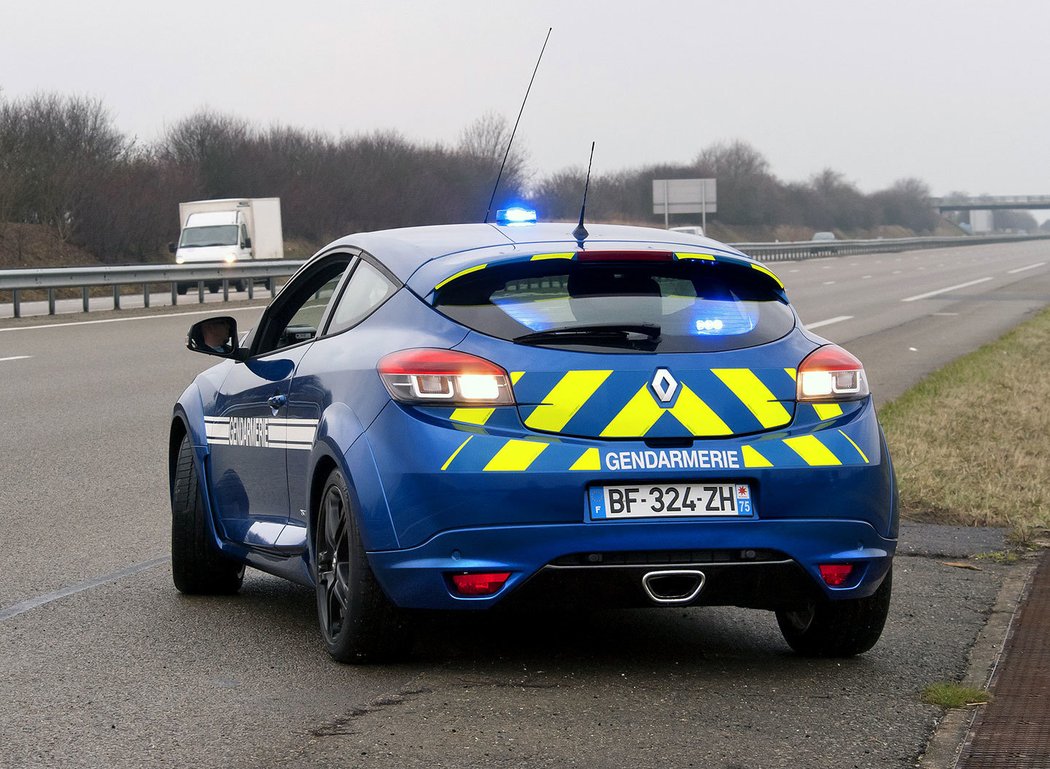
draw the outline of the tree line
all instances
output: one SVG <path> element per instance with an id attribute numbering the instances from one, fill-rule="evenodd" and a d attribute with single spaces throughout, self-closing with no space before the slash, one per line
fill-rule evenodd
<path id="1" fill-rule="evenodd" d="M 390 130 L 337 138 L 322 132 L 288 126 L 257 127 L 239 117 L 201 110 L 171 126 L 154 142 L 142 143 L 120 131 L 101 99 L 45 93 L 9 101 L 0 94 L 0 222 L 38 223 L 53 227 L 66 241 L 80 245 L 106 263 L 156 257 L 178 233 L 177 205 L 180 201 L 228 197 L 281 197 L 285 236 L 318 245 L 350 232 L 411 225 L 481 221 L 510 135 L 507 121 L 490 113 L 469 124 L 454 144 L 418 142 Z M 813 230 L 863 231 L 890 225 L 920 234 L 931 232 L 940 219 L 929 204 L 929 188 L 917 179 L 905 179 L 884 190 L 866 195 L 830 168 L 801 183 L 778 180 L 761 153 L 742 141 L 707 146 L 689 164 L 648 166 L 592 176 L 587 205 L 589 219 L 662 225 L 663 217 L 652 214 L 653 178 L 717 178 L 719 222 L 729 225 L 795 225 Z M 496 200 L 518 199 L 531 202 L 547 220 L 573 220 L 578 217 L 586 170 L 576 167 L 534 178 L 523 152 L 511 152 Z"/>

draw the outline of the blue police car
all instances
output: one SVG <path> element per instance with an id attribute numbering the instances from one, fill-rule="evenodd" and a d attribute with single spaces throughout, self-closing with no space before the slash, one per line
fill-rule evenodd
<path id="1" fill-rule="evenodd" d="M 360 662 L 396 656 L 410 645 L 412 609 L 479 609 L 530 604 L 653 606 L 733 605 L 774 611 L 788 645 L 805 655 L 848 656 L 874 646 L 887 616 L 898 523 L 896 479 L 859 360 L 803 328 L 776 274 L 731 247 L 693 235 L 638 227 L 523 223 L 432 226 L 356 234 L 330 244 L 295 273 L 243 339 L 232 317 L 208 318 L 189 329 L 188 348 L 224 359 L 198 376 L 176 403 L 169 433 L 173 571 L 176 588 L 185 593 L 235 593 L 247 565 L 315 588 L 323 641 L 335 660 Z"/>

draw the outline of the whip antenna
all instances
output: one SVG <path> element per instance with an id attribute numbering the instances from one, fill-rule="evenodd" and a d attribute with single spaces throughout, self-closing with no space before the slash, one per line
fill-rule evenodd
<path id="1" fill-rule="evenodd" d="M 592 141 L 590 156 L 585 184 L 585 188 L 582 201 L 579 222 L 577 226 L 572 233 L 573 237 L 578 241 L 581 248 L 584 240 L 588 237 L 589 233 L 584 225 L 584 221 L 586 202 L 589 189 L 589 183 L 593 161 L 595 142 Z"/>
<path id="2" fill-rule="evenodd" d="M 509 155 L 518 126 L 541 60 L 551 33 L 552 28 L 549 28 L 538 58 L 524 98 L 507 145 L 506 151 L 497 176 L 488 205 L 483 223 L 487 223 L 488 217 L 491 213 L 492 207 Z"/>

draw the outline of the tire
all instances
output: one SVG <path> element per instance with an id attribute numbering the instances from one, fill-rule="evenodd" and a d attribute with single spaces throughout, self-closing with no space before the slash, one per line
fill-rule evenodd
<path id="1" fill-rule="evenodd" d="M 197 473 L 188 437 L 183 437 L 178 453 L 172 498 L 172 543 L 171 547 L 173 582 L 181 593 L 202 595 L 215 594 L 234 594 L 241 588 L 245 566 L 224 556 L 215 546 L 207 526 Z"/>
<path id="2" fill-rule="evenodd" d="M 376 580 L 364 551 L 345 480 L 339 470 L 333 470 L 326 481 L 320 499 L 314 534 L 313 571 L 316 588 L 318 618 L 323 641 L 330 655 L 339 662 L 357 664 L 400 659 L 409 653 L 412 640 L 403 615 L 389 600 Z"/>
<path id="3" fill-rule="evenodd" d="M 207 284 L 207 288 L 210 294 L 214 294 L 218 293 L 221 284 L 212 282 Z"/>
<path id="4" fill-rule="evenodd" d="M 183 283 L 176 284 L 176 290 L 178 295 L 186 295 L 188 290 L 188 285 Z"/>
<path id="5" fill-rule="evenodd" d="M 851 600 L 814 602 L 802 610 L 777 610 L 776 616 L 782 634 L 793 650 L 800 655 L 815 657 L 850 657 L 866 652 L 874 646 L 880 638 L 888 613 L 892 589 L 892 567 L 872 597 Z"/>

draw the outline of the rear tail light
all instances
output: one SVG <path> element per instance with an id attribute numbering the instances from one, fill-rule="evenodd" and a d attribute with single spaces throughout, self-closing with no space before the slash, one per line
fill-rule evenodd
<path id="1" fill-rule="evenodd" d="M 450 578 L 454 589 L 460 596 L 478 596 L 493 595 L 501 589 L 509 578 L 511 572 L 496 572 L 492 573 L 467 573 L 451 574 Z"/>
<path id="2" fill-rule="evenodd" d="M 391 396 L 401 402 L 419 405 L 480 406 L 512 405 L 514 401 L 508 377 L 504 369 L 491 362 L 479 357 L 456 351 L 426 348 L 417 348 L 392 353 L 379 360 L 378 371 Z"/>
<path id="3" fill-rule="evenodd" d="M 862 398 L 870 394 L 863 366 L 859 360 L 847 351 L 835 345 L 827 345 L 817 349 L 805 358 L 798 368 L 797 377 L 797 400 L 802 401 L 831 401 L 854 400 Z"/>
<path id="4" fill-rule="evenodd" d="M 827 585 L 831 587 L 837 587 L 846 584 L 853 572 L 853 564 L 847 563 L 836 563 L 834 564 L 820 564 L 818 567 L 822 578 Z"/>

